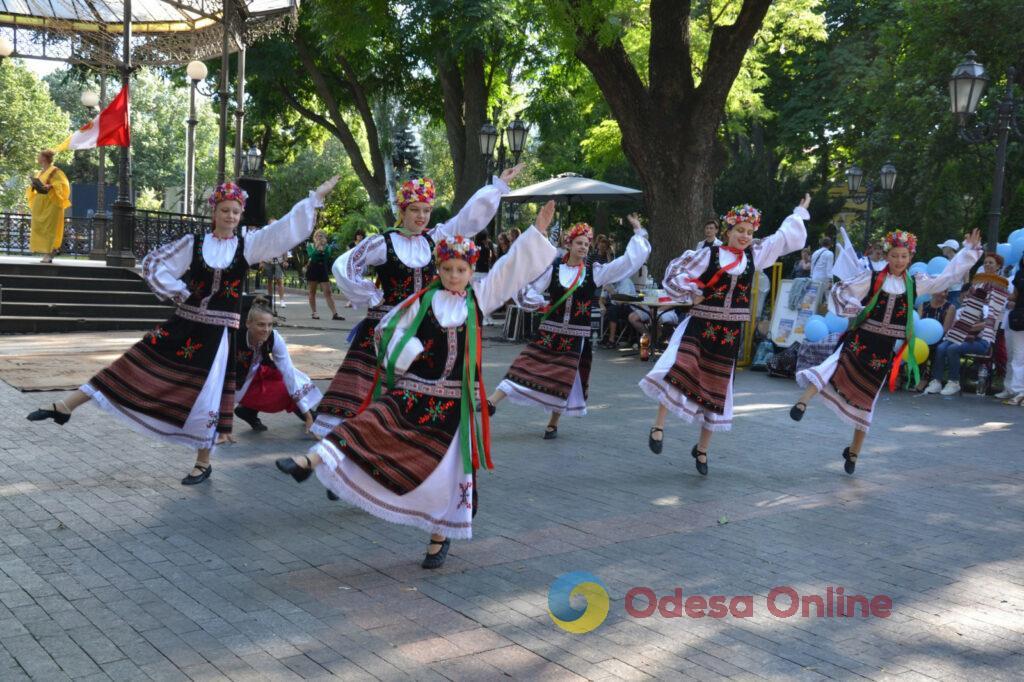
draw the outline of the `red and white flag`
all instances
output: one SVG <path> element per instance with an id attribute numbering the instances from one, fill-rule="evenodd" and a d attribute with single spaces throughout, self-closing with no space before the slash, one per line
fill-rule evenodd
<path id="1" fill-rule="evenodd" d="M 103 146 L 130 146 L 128 86 L 125 86 L 107 106 L 95 118 L 84 125 L 56 147 L 54 151 L 87 149 Z"/>

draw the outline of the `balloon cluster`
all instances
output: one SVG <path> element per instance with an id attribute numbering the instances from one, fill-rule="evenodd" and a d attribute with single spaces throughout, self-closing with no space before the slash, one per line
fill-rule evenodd
<path id="1" fill-rule="evenodd" d="M 845 332 L 849 325 L 849 319 L 841 317 L 830 311 L 825 316 L 817 315 L 812 315 L 804 325 L 804 334 L 805 338 L 808 342 L 815 343 L 822 341 L 830 334 L 835 334 Z"/>

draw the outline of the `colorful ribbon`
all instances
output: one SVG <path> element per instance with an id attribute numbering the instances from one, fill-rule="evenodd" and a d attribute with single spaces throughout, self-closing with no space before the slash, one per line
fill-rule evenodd
<path id="1" fill-rule="evenodd" d="M 571 296 L 580 285 L 583 278 L 583 274 L 585 270 L 585 266 L 582 262 L 577 268 L 577 272 L 573 281 L 569 287 L 557 301 L 553 304 L 542 308 L 543 312 L 540 322 L 544 322 L 560 306 Z M 555 276 L 558 276 L 556 271 Z"/>
<path id="2" fill-rule="evenodd" d="M 702 290 L 713 287 L 723 275 L 737 267 L 742 262 L 743 250 L 727 246 L 722 246 L 719 248 L 732 253 L 738 257 L 730 264 L 719 269 L 706 284 L 699 278 L 689 278 L 687 282 L 701 285 Z"/>

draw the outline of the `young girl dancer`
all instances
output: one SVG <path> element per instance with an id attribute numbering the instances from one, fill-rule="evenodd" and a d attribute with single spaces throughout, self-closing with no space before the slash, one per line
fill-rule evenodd
<path id="1" fill-rule="evenodd" d="M 380 319 L 396 305 L 426 286 L 436 274 L 432 253 L 437 241 L 459 235 L 471 238 L 484 229 L 497 212 L 501 196 L 509 191 L 508 184 L 523 170 L 521 164 L 503 172 L 501 177 L 477 191 L 451 220 L 427 230 L 435 195 L 434 183 L 428 178 L 409 180 L 398 191 L 399 227 L 365 239 L 334 262 L 333 271 L 340 290 L 353 304 L 368 306 L 367 317 L 357 325 L 349 336 L 350 347 L 318 408 L 313 433 L 322 438 L 343 420 L 354 415 L 373 383 L 376 361 L 373 338 Z M 380 287 L 363 278 L 367 267 L 375 266 Z"/>
<path id="2" fill-rule="evenodd" d="M 482 458 L 490 469 L 488 414 L 484 413 L 478 425 L 475 404 L 484 397 L 480 327 L 481 319 L 533 280 L 557 253 L 544 236 L 555 210 L 551 201 L 539 213 L 535 229 L 529 229 L 491 269 L 485 278 L 469 286 L 478 252 L 472 241 L 460 236 L 443 239 L 434 250 L 440 278 L 389 312 L 379 323 L 379 344 L 384 395 L 374 402 L 365 396 L 366 409 L 342 422 L 304 457 L 277 460 L 277 467 L 301 483 L 315 470 L 320 481 L 334 494 L 384 520 L 416 527 L 433 534 L 422 567 L 435 569 L 444 563 L 452 538 L 470 538 L 475 502 L 475 472 Z"/>
<path id="3" fill-rule="evenodd" d="M 76 408 L 90 400 L 135 430 L 167 442 L 197 448 L 196 464 L 181 484 L 194 485 L 211 476 L 210 455 L 217 433 L 231 433 L 235 386 L 234 358 L 243 283 L 250 265 L 280 255 L 305 240 L 313 229 L 317 209 L 338 180 L 337 175 L 294 206 L 284 218 L 244 236 L 235 236 L 247 196 L 241 188 L 230 182 L 220 185 L 209 198 L 213 209 L 212 231 L 198 238 L 189 234 L 148 254 L 142 262 L 143 275 L 158 297 L 174 301 L 178 306 L 168 321 L 156 327 L 115 362 L 94 376 L 90 381 L 48 409 L 38 409 L 27 416 L 32 421 L 51 419 L 63 426 Z"/>
<path id="4" fill-rule="evenodd" d="M 809 220 L 810 195 L 806 195 L 775 233 L 754 244 L 754 235 L 760 224 L 760 211 L 749 205 L 737 206 L 722 218 L 726 224 L 725 244 L 686 252 L 668 265 L 662 286 L 675 301 L 693 306 L 688 316 L 678 326 L 664 354 L 640 383 L 640 388 L 660 405 L 649 434 L 648 447 L 657 454 L 662 452 L 666 416 L 669 411 L 687 422 L 701 424 L 699 443 L 691 451 L 698 473 L 706 476 L 708 448 L 714 431 L 728 431 L 732 427 L 733 377 L 741 340 L 742 325 L 750 319 L 754 273 L 770 266 L 784 255 L 802 249 L 806 241 L 805 220 Z"/>
<path id="5" fill-rule="evenodd" d="M 285 411 L 294 413 L 305 421 L 307 433 L 313 425 L 312 411 L 323 395 L 306 374 L 294 367 L 284 339 L 274 328 L 274 317 L 266 299 L 256 298 L 248 312 L 246 331 L 240 338 L 235 358 L 236 381 L 243 382 L 236 397 L 239 402 L 233 413 L 248 424 L 255 431 L 260 432 L 268 430 L 259 418 L 259 412 L 273 413 Z"/>
<path id="6" fill-rule="evenodd" d="M 853 318 L 840 348 L 820 365 L 803 370 L 797 374 L 797 382 L 807 389 L 790 411 L 792 419 L 799 421 L 804 417 L 810 399 L 820 392 L 829 408 L 854 428 L 851 444 L 843 450 L 844 468 L 847 474 L 852 474 L 873 416 L 876 400 L 889 376 L 890 390 L 894 390 L 901 360 L 906 357 L 912 386 L 920 381 L 913 351 L 915 338 L 912 312 L 916 295 L 947 290 L 952 283 L 960 281 L 980 256 L 980 232 L 975 230 L 965 238 L 963 249 L 952 259 L 941 274 L 934 276 L 919 274 L 912 276 L 907 271 L 916 250 L 917 237 L 899 229 L 886 235 L 883 246 L 887 260 L 887 268 L 877 273 L 867 266 L 833 286 L 830 296 L 838 315 Z M 843 259 L 857 261 L 855 254 L 843 253 Z"/>
<path id="7" fill-rule="evenodd" d="M 537 335 L 516 359 L 488 401 L 488 408 L 492 416 L 499 403 L 507 397 L 514 403 L 537 406 L 552 412 L 543 438 L 556 439 L 558 422 L 562 414 L 585 416 L 592 359 L 591 334 L 591 307 L 601 287 L 628 277 L 641 268 L 650 254 L 651 247 L 637 215 L 627 217 L 635 232 L 623 255 L 606 264 L 595 263 L 589 268 L 585 265 L 594 232 L 585 222 L 572 226 L 567 235 L 568 252 L 516 297 L 516 304 L 527 310 L 535 310 L 548 303 Z"/>

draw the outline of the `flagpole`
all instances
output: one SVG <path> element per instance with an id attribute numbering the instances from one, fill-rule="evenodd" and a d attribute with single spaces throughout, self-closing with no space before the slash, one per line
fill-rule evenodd
<path id="1" fill-rule="evenodd" d="M 112 207 L 112 219 L 113 241 L 112 248 L 107 255 L 106 262 L 107 266 L 134 267 L 136 259 L 133 252 L 135 219 L 134 208 L 130 191 L 130 145 L 120 147 L 118 171 L 118 196 Z M 122 62 L 120 66 L 122 92 L 128 94 L 129 83 L 132 69 L 130 48 L 132 31 L 131 25 L 132 9 L 132 0 L 123 0 Z"/>
<path id="2" fill-rule="evenodd" d="M 96 210 L 93 217 L 93 242 L 92 249 L 89 255 L 90 260 L 105 260 L 107 251 L 107 231 L 105 209 L 106 211 L 105 172 L 105 147 L 99 145 L 97 149 L 98 157 L 97 192 Z M 100 69 L 100 98 L 99 102 L 101 111 L 107 105 L 106 98 L 106 73 Z"/>

